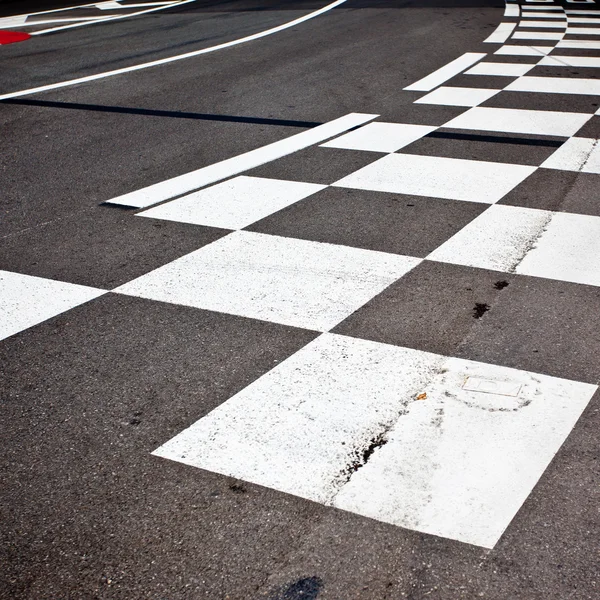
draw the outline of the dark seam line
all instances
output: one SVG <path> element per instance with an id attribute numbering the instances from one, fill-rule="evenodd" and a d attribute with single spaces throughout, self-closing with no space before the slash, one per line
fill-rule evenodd
<path id="1" fill-rule="evenodd" d="M 425 136 L 429 138 L 451 139 L 469 141 L 526 145 L 530 146 L 559 147 L 563 145 L 565 140 L 561 141 L 540 139 L 533 139 L 514 137 L 508 137 L 460 133 L 456 133 L 439 131 L 435 131 Z"/>
<path id="2" fill-rule="evenodd" d="M 34 100 L 18 99 L 0 100 L 1 103 L 18 105 L 93 111 L 102 112 L 177 118 L 211 121 L 231 122 L 309 128 L 318 126 L 323 124 L 316 122 L 250 117 L 196 113 L 135 108 L 73 103 Z"/>

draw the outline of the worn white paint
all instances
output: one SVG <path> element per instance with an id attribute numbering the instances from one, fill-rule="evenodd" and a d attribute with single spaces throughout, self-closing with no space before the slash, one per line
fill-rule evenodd
<path id="1" fill-rule="evenodd" d="M 352 131 L 323 144 L 324 147 L 370 151 L 389 153 L 394 152 L 436 130 L 438 126 L 429 126 L 409 124 L 374 122 Z"/>
<path id="2" fill-rule="evenodd" d="M 153 454 L 276 489 L 393 524 L 486 547 L 493 547 L 563 442 L 596 390 L 596 386 L 466 360 L 450 359 L 425 352 L 336 335 L 324 334 L 159 448 Z M 464 382 L 470 378 L 480 378 L 519 390 L 516 397 L 465 390 Z M 363 453 L 378 438 L 388 442 L 376 449 L 364 465 Z"/>
<path id="3" fill-rule="evenodd" d="M 587 78 L 574 78 L 524 76 L 510 83 L 505 89 L 511 91 L 537 92 L 586 95 L 600 95 L 600 80 Z"/>
<path id="4" fill-rule="evenodd" d="M 488 100 L 502 90 L 497 89 L 473 88 L 442 86 L 415 101 L 415 103 L 441 105 L 474 107 Z"/>
<path id="5" fill-rule="evenodd" d="M 342 246 L 242 231 L 237 231 L 114 290 L 120 293 L 321 331 L 329 330 L 362 305 L 421 262 L 420 259 Z"/>
<path id="6" fill-rule="evenodd" d="M 214 46 L 162 59 L 83 77 L 0 95 L 0 100 L 24 96 L 75 85 L 145 69 L 163 65 L 217 51 L 259 39 L 298 25 L 327 12 L 347 1 L 345 0 L 336 0 L 335 2 L 292 21 L 258 33 Z M 184 0 L 184 2 L 191 2 L 196 0 Z"/>
<path id="7" fill-rule="evenodd" d="M 482 53 L 466 53 L 420 80 L 404 88 L 406 91 L 430 91 L 437 87 L 474 64 L 486 56 L 488 54 Z"/>
<path id="8" fill-rule="evenodd" d="M 6 271 L 0 270 L 0 339 L 6 338 L 106 293 L 104 290 Z"/>
<path id="9" fill-rule="evenodd" d="M 327 187 L 316 184 L 254 177 L 240 176 L 227 181 L 166 203 L 142 212 L 138 216 L 230 229 L 240 229 Z"/>
<path id="10" fill-rule="evenodd" d="M 566 213 L 555 213 L 534 247 L 517 267 L 516 272 L 520 274 L 542 277 L 586 285 L 600 286 L 600 217 Z"/>
<path id="11" fill-rule="evenodd" d="M 600 140 L 589 138 L 585 138 L 573 137 L 566 142 L 544 162 L 541 166 L 545 168 L 572 171 L 579 171 L 587 173 L 595 173 L 600 174 Z"/>
<path id="12" fill-rule="evenodd" d="M 153 205 L 238 174 L 242 172 L 324 141 L 347 130 L 375 119 L 378 115 L 351 113 L 322 125 L 256 149 L 228 159 L 123 195 L 109 200 L 107 203 L 143 208 Z"/>
<path id="13" fill-rule="evenodd" d="M 388 155 L 333 184 L 340 187 L 371 190 L 468 201 L 482 203 L 495 203 L 534 171 L 535 167 L 519 165 L 449 158 L 403 154 L 397 153 Z"/>
<path id="14" fill-rule="evenodd" d="M 496 204 L 477 217 L 429 255 L 427 259 L 443 262 L 506 272 L 513 271 L 545 228 L 553 213 L 548 211 L 501 205 Z"/>
<path id="15" fill-rule="evenodd" d="M 592 116 L 584 113 L 573 113 L 554 111 L 542 111 L 523 109 L 517 109 L 486 107 L 474 107 L 445 124 L 444 127 L 470 130 L 543 135 L 568 137 L 574 135 Z"/>
<path id="16" fill-rule="evenodd" d="M 468 75 L 481 75 L 500 76 L 517 77 L 525 74 L 535 67 L 535 65 L 529 64 L 489 62 L 480 62 L 464 73 Z"/>

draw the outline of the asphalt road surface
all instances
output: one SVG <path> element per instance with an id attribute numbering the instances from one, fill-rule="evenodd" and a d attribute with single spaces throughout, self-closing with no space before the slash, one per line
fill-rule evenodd
<path id="1" fill-rule="evenodd" d="M 498 0 L 229 0 L 122 0 L 80 5 L 66 1 L 0 1 L 0 593 L 1 599 L 245 600 L 390 600 L 394 599 L 595 600 L 600 596 L 600 444 L 600 10 L 593 0 L 502 2 Z"/>

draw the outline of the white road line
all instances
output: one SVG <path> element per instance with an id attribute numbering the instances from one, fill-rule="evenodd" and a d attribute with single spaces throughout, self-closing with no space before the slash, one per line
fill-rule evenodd
<path id="1" fill-rule="evenodd" d="M 441 84 L 445 82 L 488 55 L 484 53 L 466 53 L 454 60 L 420 80 L 404 88 L 404 90 L 411 91 L 430 91 Z"/>
<path id="2" fill-rule="evenodd" d="M 317 331 L 328 331 L 423 261 L 417 258 L 351 247 L 243 231 L 236 231 L 220 239 L 117 288 L 113 292 L 287 325 Z"/>
<path id="3" fill-rule="evenodd" d="M 107 291 L 84 286 L 0 270 L 0 340 L 8 337 L 100 296 Z"/>
<path id="4" fill-rule="evenodd" d="M 557 43 L 556 48 L 584 49 L 600 49 L 600 41 L 588 40 L 562 40 Z"/>
<path id="5" fill-rule="evenodd" d="M 508 63 L 492 62 L 481 62 L 465 72 L 466 75 L 480 75 L 501 76 L 516 77 L 524 75 L 535 67 L 535 65 L 531 64 Z"/>
<path id="6" fill-rule="evenodd" d="M 251 482 L 396 525 L 492 549 L 521 506 L 587 406 L 597 386 L 499 366 L 325 333 L 153 452 L 154 455 Z"/>
<path id="7" fill-rule="evenodd" d="M 189 192 L 238 174 L 250 169 L 321 142 L 340 134 L 350 129 L 375 119 L 379 115 L 352 113 L 290 137 L 225 160 L 127 194 L 112 199 L 107 203 L 142 208 L 147 207 Z"/>
<path id="8" fill-rule="evenodd" d="M 484 43 L 504 43 L 508 39 L 515 28 L 517 24 L 508 22 L 501 22 L 488 38 L 484 40 Z"/>
<path id="9" fill-rule="evenodd" d="M 541 165 L 543 168 L 600 174 L 600 153 L 599 140 L 591 138 L 586 138 L 572 137 L 555 152 Z"/>
<path id="10" fill-rule="evenodd" d="M 77 23 L 42 30 L 33 32 L 31 35 L 41 35 L 94 24 L 123 19 L 156 12 L 183 5 L 191 2 L 195 2 L 197 0 L 181 0 L 183 1 L 172 4 L 161 5 L 157 7 L 132 13 L 128 13 L 120 15 L 96 17 L 93 21 Z"/>
<path id="11" fill-rule="evenodd" d="M 506 17 L 519 17 L 520 12 L 518 4 L 510 4 L 506 3 L 504 15 Z"/>
<path id="12" fill-rule="evenodd" d="M 580 67 L 584 67 L 600 68 L 600 57 L 580 56 L 569 56 L 554 55 L 550 56 L 546 56 L 539 61 L 538 66 Z"/>
<path id="13" fill-rule="evenodd" d="M 566 31 L 567 35 L 600 35 L 600 28 L 580 27 L 568 27 Z"/>
<path id="14" fill-rule="evenodd" d="M 600 80 L 594 79 L 578 78 L 543 77 L 527 76 L 527 75 L 517 79 L 506 86 L 505 90 L 510 91 L 536 92 L 587 95 L 600 95 Z"/>
<path id="15" fill-rule="evenodd" d="M 537 167 L 501 163 L 421 155 L 414 155 L 397 153 L 388 155 L 347 176 L 332 185 L 340 187 L 457 200 L 491 204 L 499 200 L 534 171 Z"/>
<path id="16" fill-rule="evenodd" d="M 270 29 L 235 40 L 207 48 L 132 66 L 65 81 L 0 95 L 0 100 L 15 98 L 89 82 L 170 63 L 217 51 L 252 41 L 268 36 L 298 25 L 306 21 L 325 13 L 346 2 L 346 0 L 336 0 L 336 1 L 320 9 L 289 22 Z"/>
<path id="17" fill-rule="evenodd" d="M 600 19 L 596 18 L 580 17 L 569 17 L 568 19 L 568 23 L 575 23 L 594 24 L 599 25 L 600 23 Z"/>
<path id="18" fill-rule="evenodd" d="M 517 31 L 512 35 L 512 39 L 543 40 L 559 40 L 563 38 L 565 32 L 553 32 L 531 31 L 532 32 L 524 31 Z"/>
<path id="19" fill-rule="evenodd" d="M 553 28 L 558 29 L 562 28 L 563 30 L 567 28 L 567 20 L 555 21 L 531 21 L 520 21 L 519 26 L 521 28 L 536 28 L 551 29 Z"/>
<path id="20" fill-rule="evenodd" d="M 428 104 L 452 106 L 460 106 L 473 107 L 486 101 L 501 91 L 500 89 L 476 88 L 442 86 L 415 101 L 415 104 Z"/>
<path id="21" fill-rule="evenodd" d="M 138 216 L 235 230 L 243 228 L 267 216 L 326 188 L 328 186 L 309 183 L 243 176 L 223 182 L 142 212 Z"/>
<path id="22" fill-rule="evenodd" d="M 493 53 L 499 55 L 529 56 L 544 56 L 551 52 L 555 48 L 552 46 L 535 46 L 513 45 L 504 45 Z"/>
<path id="23" fill-rule="evenodd" d="M 527 109 L 517 109 L 486 107 L 475 107 L 465 112 L 444 124 L 444 127 L 481 131 L 496 131 L 500 132 L 569 137 L 573 135 L 591 118 L 592 114 L 582 113 L 571 113 L 555 111 L 542 111 Z"/>

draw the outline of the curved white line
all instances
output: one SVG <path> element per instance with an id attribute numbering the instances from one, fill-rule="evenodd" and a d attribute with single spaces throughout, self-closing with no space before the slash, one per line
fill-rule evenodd
<path id="1" fill-rule="evenodd" d="M 197 0 L 184 0 L 177 3 L 171 3 L 157 7 L 143 10 L 133 13 L 128 13 L 123 15 L 105 16 L 95 17 L 93 21 L 75 23 L 68 25 L 61 26 L 33 32 L 31 32 L 31 35 L 41 35 L 84 26 L 88 26 L 97 23 L 101 23 L 128 18 L 172 8 L 180 6 L 191 2 L 195 2 Z M 124 10 L 129 5 L 123 5 Z M 36 25 L 34 21 L 31 25 Z"/>
<path id="2" fill-rule="evenodd" d="M 153 61 L 102 73 L 38 87 L 0 95 L 0 100 L 4 100 L 75 85 L 117 75 L 149 68 L 213 52 L 265 37 L 297 25 L 322 14 L 346 2 L 346 0 L 336 0 L 336 1 L 318 10 L 297 19 L 273 28 L 235 40 L 207 48 L 171 57 Z"/>

